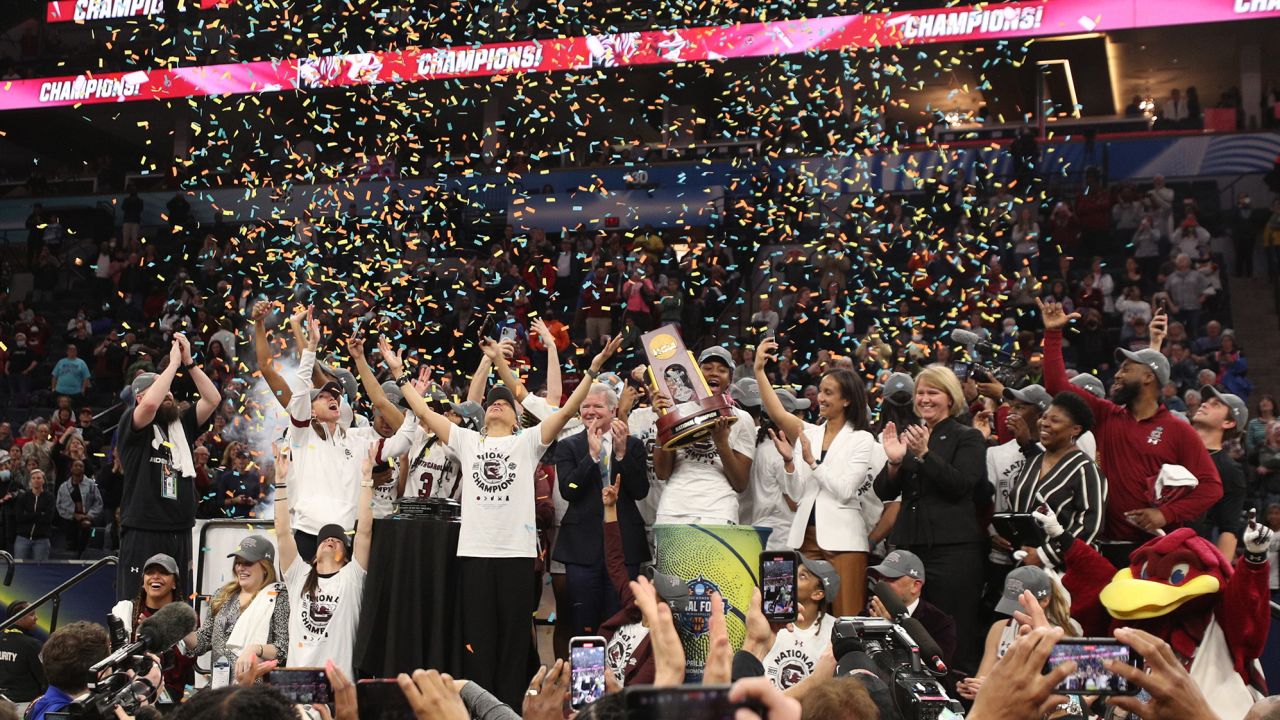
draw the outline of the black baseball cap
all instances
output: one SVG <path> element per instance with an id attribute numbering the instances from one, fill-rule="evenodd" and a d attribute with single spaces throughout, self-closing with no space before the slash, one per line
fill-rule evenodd
<path id="1" fill-rule="evenodd" d="M 318 552 L 319 545 L 328 539 L 333 538 L 339 539 L 348 551 L 349 547 L 348 535 L 345 529 L 339 524 L 330 523 L 322 527 L 317 535 L 316 543 Z"/>
<path id="2" fill-rule="evenodd" d="M 506 401 L 514 411 L 516 408 L 516 401 L 514 395 L 510 389 L 503 385 L 497 385 L 489 390 L 484 403 L 484 409 L 487 411 L 490 406 L 498 401 Z"/>

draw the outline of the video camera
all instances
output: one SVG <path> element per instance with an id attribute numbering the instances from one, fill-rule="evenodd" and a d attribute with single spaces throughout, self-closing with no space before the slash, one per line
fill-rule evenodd
<path id="1" fill-rule="evenodd" d="M 160 654 L 171 648 L 196 628 L 197 618 L 194 609 L 183 603 L 173 602 L 142 621 L 137 628 L 137 641 L 128 642 L 128 634 L 120 620 L 112 615 L 107 616 L 112 648 L 110 654 L 87 669 L 89 692 L 78 698 L 64 709 L 45 715 L 51 720 L 109 720 L 115 718 L 115 708 L 119 707 L 133 717 L 153 698 L 158 689 L 146 678 L 155 664 L 149 654 Z M 110 672 L 103 677 L 104 670 Z"/>
<path id="2" fill-rule="evenodd" d="M 946 675 L 946 668 L 939 658 L 932 638 L 914 622 L 915 632 L 910 632 L 904 625 L 878 617 L 839 617 L 832 630 L 832 651 L 838 660 L 837 675 L 848 675 L 860 671 L 870 672 L 880 678 L 891 690 L 898 715 L 905 720 L 934 720 L 940 717 L 963 717 L 963 708 L 959 702 L 949 697 L 938 678 Z"/>
<path id="3" fill-rule="evenodd" d="M 1017 354 L 1009 352 L 983 339 L 975 333 L 964 329 L 954 329 L 950 336 L 952 342 L 965 346 L 969 362 L 969 373 L 978 382 L 989 382 L 993 379 L 1008 387 L 1019 387 L 1026 367 L 1026 359 Z"/>

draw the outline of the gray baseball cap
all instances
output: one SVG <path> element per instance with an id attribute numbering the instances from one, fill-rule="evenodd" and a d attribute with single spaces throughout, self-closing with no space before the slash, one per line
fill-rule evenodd
<path id="1" fill-rule="evenodd" d="M 1036 406 L 1042 412 L 1048 409 L 1052 401 L 1052 397 L 1040 384 L 1030 384 L 1021 389 L 1017 390 L 1006 387 L 1003 392 L 1004 399 L 1018 401 Z"/>
<path id="2" fill-rule="evenodd" d="M 1122 363 L 1127 360 L 1143 365 L 1152 370 L 1161 386 L 1169 382 L 1170 376 L 1170 366 L 1168 360 L 1160 351 L 1148 348 L 1135 351 L 1118 348 L 1115 355 L 1117 362 Z"/>
<path id="3" fill-rule="evenodd" d="M 820 581 L 824 590 L 826 603 L 833 603 L 840 590 L 841 584 L 841 579 L 839 574 L 830 562 L 818 559 L 811 559 L 800 553 L 800 560 L 807 570 L 815 575 Z"/>
<path id="4" fill-rule="evenodd" d="M 912 403 L 914 394 L 914 379 L 906 373 L 900 372 L 894 372 L 887 378 L 882 387 L 882 399 L 897 405 L 908 405 Z"/>
<path id="5" fill-rule="evenodd" d="M 178 567 L 174 558 L 167 554 L 159 553 L 148 558 L 143 567 L 144 574 L 147 567 L 153 566 L 158 566 L 165 570 L 169 575 L 178 575 Z"/>
<path id="6" fill-rule="evenodd" d="M 925 570 L 922 560 L 914 553 L 904 550 L 894 550 L 886 555 L 881 563 L 868 569 L 885 578 L 894 579 L 905 576 L 909 576 L 924 582 L 925 578 Z"/>
<path id="7" fill-rule="evenodd" d="M 349 402 L 354 402 L 357 397 L 357 393 L 358 383 L 354 375 L 348 370 L 339 366 L 333 366 L 325 362 L 317 362 L 317 366 L 323 374 L 333 379 L 341 386 L 343 394 Z"/>
<path id="8" fill-rule="evenodd" d="M 753 378 L 742 378 L 732 384 L 730 388 L 730 395 L 737 405 L 748 407 L 758 407 L 762 404 L 760 389 L 757 381 Z"/>
<path id="9" fill-rule="evenodd" d="M 652 573 L 652 582 L 659 597 L 670 605 L 674 611 L 683 611 L 688 601 L 689 593 L 688 584 L 678 576 L 661 572 L 654 569 Z"/>
<path id="10" fill-rule="evenodd" d="M 1070 383 L 1084 389 L 1092 395 L 1099 398 L 1104 398 L 1106 394 L 1105 388 L 1101 380 L 1089 373 L 1079 373 L 1070 379 Z"/>
<path id="11" fill-rule="evenodd" d="M 157 380 L 159 374 L 151 372 L 143 372 L 136 376 L 131 384 L 131 389 L 135 399 L 138 397 Z"/>
<path id="12" fill-rule="evenodd" d="M 787 387 L 777 389 L 777 393 L 784 408 L 787 412 L 792 413 L 801 410 L 805 410 L 809 409 L 812 403 L 808 398 L 800 397 L 796 395 L 792 389 Z"/>
<path id="13" fill-rule="evenodd" d="M 1243 431 L 1248 421 L 1248 410 L 1244 401 L 1235 394 L 1221 392 L 1215 386 L 1205 385 L 1200 390 L 1202 400 L 1206 399 L 1211 396 L 1228 406 L 1232 418 L 1235 422 L 1238 430 Z"/>
<path id="14" fill-rule="evenodd" d="M 473 401 L 467 401 L 460 403 L 451 403 L 450 408 L 461 417 L 464 426 L 474 430 L 478 430 L 482 422 L 484 409 L 477 403 Z"/>
<path id="15" fill-rule="evenodd" d="M 387 381 L 381 384 L 381 388 L 390 402 L 398 407 L 405 408 L 405 404 L 403 390 L 393 381 Z"/>
<path id="16" fill-rule="evenodd" d="M 712 346 L 702 351 L 698 358 L 698 362 L 701 364 L 713 359 L 717 360 L 725 364 L 731 372 L 737 368 L 730 352 L 722 346 Z"/>
<path id="17" fill-rule="evenodd" d="M 318 388 L 314 388 L 309 391 L 309 399 L 314 402 L 322 393 L 328 393 L 341 403 L 344 397 L 344 392 L 342 386 L 336 381 L 330 380 L 322 386 Z"/>
<path id="18" fill-rule="evenodd" d="M 1027 590 L 1031 591 L 1037 600 L 1041 600 L 1052 594 L 1051 585 L 1052 581 L 1046 572 L 1038 567 L 1030 566 L 1021 566 L 1011 571 L 1006 577 L 1001 597 L 995 608 L 996 613 L 1012 616 L 1015 611 L 1020 611 L 1021 607 L 1019 599 L 1023 592 Z"/>
<path id="19" fill-rule="evenodd" d="M 227 557 L 236 557 L 250 563 L 258 562 L 265 559 L 274 563 L 275 557 L 275 547 L 264 535 L 251 535 L 242 539 L 233 552 L 229 553 Z"/>

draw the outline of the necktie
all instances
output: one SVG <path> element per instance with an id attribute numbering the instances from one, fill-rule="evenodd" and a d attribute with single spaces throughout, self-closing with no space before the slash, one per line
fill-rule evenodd
<path id="1" fill-rule="evenodd" d="M 601 445 L 601 456 L 598 465 L 600 469 L 603 484 L 607 486 L 611 483 L 611 463 L 612 455 L 611 448 L 612 440 L 611 435 L 607 434 L 602 438 Z"/>

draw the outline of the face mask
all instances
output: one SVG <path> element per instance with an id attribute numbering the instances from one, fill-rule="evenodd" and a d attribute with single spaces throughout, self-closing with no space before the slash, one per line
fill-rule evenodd
<path id="1" fill-rule="evenodd" d="M 12 476 L 11 470 L 0 470 L 0 482 L 6 482 L 10 480 Z"/>
<path id="2" fill-rule="evenodd" d="M 22 340 L 20 340 L 15 342 L 16 346 L 20 348 L 22 348 L 26 346 L 26 341 Z"/>

